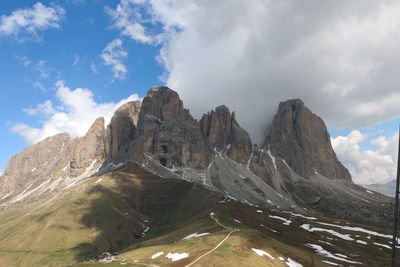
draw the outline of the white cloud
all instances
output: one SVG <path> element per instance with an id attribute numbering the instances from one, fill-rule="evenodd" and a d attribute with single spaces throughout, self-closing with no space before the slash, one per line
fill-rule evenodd
<path id="1" fill-rule="evenodd" d="M 121 3 L 117 5 L 116 9 L 114 10 L 106 6 L 106 12 L 111 16 L 114 23 L 113 26 L 118 29 L 121 30 L 121 34 L 129 37 L 134 40 L 138 41 L 142 43 L 153 43 L 153 37 L 145 33 L 146 29 L 141 23 L 145 21 L 138 10 L 135 5 L 138 4 L 145 4 L 146 1 L 138 0 L 121 0 Z"/>
<path id="2" fill-rule="evenodd" d="M 97 74 L 98 72 L 96 64 L 93 62 L 92 62 L 90 66 L 90 68 L 94 74 Z"/>
<path id="3" fill-rule="evenodd" d="M 117 79 L 125 79 L 126 74 L 127 70 L 125 66 L 122 62 L 128 55 L 128 54 L 122 47 L 122 43 L 121 39 L 115 39 L 107 45 L 100 55 L 103 60 L 104 60 L 104 64 L 111 67 L 113 73 L 113 77 Z"/>
<path id="4" fill-rule="evenodd" d="M 46 92 L 46 89 L 41 82 L 35 81 L 37 82 L 33 82 L 33 86 L 36 88 L 39 88 L 42 92 Z"/>
<path id="5" fill-rule="evenodd" d="M 353 177 L 353 181 L 360 184 L 385 183 L 396 178 L 397 155 L 398 139 L 398 133 L 389 138 L 382 136 L 375 139 L 371 140 L 369 146 L 375 148 L 374 150 L 370 149 L 363 151 L 360 149 L 360 145 L 366 140 L 368 134 L 364 134 L 354 129 L 349 135 L 332 138 L 332 145 L 338 157 L 344 165 L 348 167 Z"/>
<path id="6" fill-rule="evenodd" d="M 42 78 L 48 78 L 50 74 L 51 70 L 51 69 L 48 65 L 47 61 L 45 60 L 40 60 L 35 64 L 34 69 L 39 72 Z"/>
<path id="7" fill-rule="evenodd" d="M 41 39 L 39 33 L 48 29 L 54 28 L 56 29 L 60 28 L 60 23 L 63 18 L 65 14 L 65 10 L 61 6 L 55 5 L 47 7 L 40 2 L 34 4 L 32 8 L 20 9 L 15 10 L 8 16 L 3 14 L 0 18 L 0 35 L 4 35 L 6 36 L 13 35 L 17 39 L 22 41 L 26 39 L 26 35 L 37 40 Z"/>
<path id="8" fill-rule="evenodd" d="M 79 64 L 80 60 L 80 56 L 78 55 L 74 55 L 73 66 L 75 67 Z"/>
<path id="9" fill-rule="evenodd" d="M 160 54 L 158 60 L 167 68 L 167 85 L 179 92 L 185 104 L 197 118 L 217 105 L 225 104 L 236 111 L 238 122 L 247 129 L 256 141 L 260 141 L 266 128 L 276 110 L 278 102 L 290 98 L 301 98 L 316 113 L 326 120 L 328 126 L 336 128 L 366 128 L 399 116 L 400 93 L 398 89 L 400 65 L 400 55 L 397 50 L 400 45 L 400 2 L 391 0 L 354 2 L 345 0 L 301 2 L 293 0 L 274 1 L 256 0 L 251 1 L 233 0 L 208 1 L 192 0 L 183 1 L 163 0 L 129 1 L 122 0 L 115 10 L 107 10 L 113 17 L 115 27 L 121 30 L 121 35 L 128 35 L 139 42 L 145 42 L 136 35 L 127 33 L 127 25 L 138 23 L 145 28 L 135 31 L 144 34 L 151 44 L 160 44 Z"/>
<path id="10" fill-rule="evenodd" d="M 19 63 L 21 63 L 24 67 L 28 67 L 32 62 L 28 57 L 24 56 L 21 56 L 17 55 L 15 56 Z"/>
<path id="11" fill-rule="evenodd" d="M 36 108 L 27 108 L 22 110 L 29 115 L 34 116 L 32 115 L 37 115 L 41 114 L 46 115 L 51 115 L 55 113 L 56 112 L 54 109 L 50 100 L 48 100 L 43 103 L 40 103 L 36 105 Z"/>
<path id="12" fill-rule="evenodd" d="M 23 123 L 18 123 L 12 127 L 12 132 L 16 133 L 23 137 L 28 144 L 33 144 L 49 136 L 62 132 L 67 132 L 73 136 L 83 136 L 97 117 L 104 117 L 107 125 L 118 107 L 129 101 L 139 100 L 138 94 L 134 94 L 116 103 L 112 102 L 106 103 L 96 103 L 92 92 L 88 89 L 78 88 L 73 90 L 65 86 L 64 81 L 59 80 L 56 84 L 57 91 L 56 96 L 61 105 L 54 106 L 50 100 L 38 105 L 33 109 L 25 109 L 24 111 L 31 115 L 41 115 L 46 117 L 41 128 L 35 128 Z"/>

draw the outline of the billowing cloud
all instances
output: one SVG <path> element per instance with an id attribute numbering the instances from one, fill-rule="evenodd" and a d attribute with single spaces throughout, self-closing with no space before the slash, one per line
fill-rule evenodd
<path id="1" fill-rule="evenodd" d="M 130 37 L 132 39 L 142 43 L 153 43 L 153 37 L 145 33 L 146 29 L 141 23 L 144 23 L 146 20 L 142 18 L 142 16 L 138 9 L 136 5 L 139 4 L 144 4 L 147 2 L 143 0 L 121 0 L 121 3 L 117 5 L 116 10 L 106 7 L 106 11 L 111 17 L 113 21 L 113 26 L 121 31 L 122 35 Z"/>
<path id="2" fill-rule="evenodd" d="M 39 104 L 34 108 L 24 109 L 24 111 L 30 115 L 38 115 L 46 117 L 41 128 L 36 128 L 23 123 L 18 123 L 12 127 L 12 132 L 16 133 L 23 137 L 28 144 L 33 144 L 49 136 L 62 132 L 67 132 L 72 136 L 83 136 L 97 117 L 104 117 L 107 125 L 118 107 L 129 101 L 139 100 L 138 94 L 134 94 L 116 103 L 112 102 L 106 103 L 96 103 L 93 94 L 89 89 L 79 88 L 73 90 L 65 86 L 65 81 L 58 80 L 56 84 L 57 91 L 56 96 L 60 104 L 56 106 L 49 100 L 41 104 Z"/>
<path id="3" fill-rule="evenodd" d="M 370 0 L 359 2 L 341 0 L 337 1 L 317 1 L 301 2 L 293 0 L 273 1 L 258 0 L 250 1 L 233 0 L 207 1 L 192 0 L 184 1 L 170 1 L 152 0 L 134 1 L 122 0 L 113 13 L 114 24 L 124 35 L 128 35 L 126 25 L 140 24 L 135 32 L 146 33 L 146 38 L 159 39 L 161 49 L 158 59 L 167 69 L 167 85 L 179 92 L 185 104 L 196 117 L 218 105 L 225 104 L 236 111 L 238 120 L 251 134 L 255 141 L 259 141 L 277 108 L 278 102 L 290 98 L 300 98 L 332 128 L 362 128 L 372 126 L 399 116 L 400 91 L 398 90 L 400 65 L 398 49 L 400 45 L 400 2 L 391 0 L 378 1 Z M 143 43 L 138 36 L 131 38 Z"/>
<path id="4" fill-rule="evenodd" d="M 113 73 L 113 77 L 116 79 L 125 79 L 126 74 L 127 70 L 125 66 L 122 61 L 128 56 L 128 54 L 122 47 L 122 43 L 121 39 L 115 39 L 107 45 L 100 55 L 103 60 L 104 60 L 104 64 L 111 67 Z"/>
<path id="5" fill-rule="evenodd" d="M 391 137 L 381 136 L 370 141 L 370 147 L 376 149 L 361 150 L 360 144 L 366 141 L 367 135 L 360 132 L 361 131 L 354 130 L 349 135 L 332 138 L 332 145 L 338 157 L 344 165 L 348 167 L 352 175 L 353 181 L 360 184 L 364 184 L 385 183 L 396 178 L 396 168 L 398 137 L 398 132 Z"/>
<path id="6" fill-rule="evenodd" d="M 32 6 L 32 8 L 20 9 L 15 10 L 9 15 L 2 15 L 0 18 L 0 35 L 8 36 L 12 36 L 21 41 L 25 40 L 27 38 L 32 38 L 35 40 L 41 40 L 40 33 L 48 29 L 52 28 L 56 29 L 60 28 L 60 23 L 65 14 L 65 10 L 60 6 L 56 5 L 48 6 L 43 5 L 40 1 Z"/>

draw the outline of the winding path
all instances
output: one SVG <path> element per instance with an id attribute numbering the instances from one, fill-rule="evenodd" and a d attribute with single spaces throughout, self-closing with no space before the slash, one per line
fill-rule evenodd
<path id="1" fill-rule="evenodd" d="M 212 213 L 210 215 L 213 220 L 219 225 L 224 228 L 230 230 L 230 231 L 221 242 L 212 249 L 203 254 L 196 259 L 192 262 L 191 263 L 186 265 L 185 267 L 188 267 L 194 264 L 200 260 L 204 257 L 211 253 L 221 246 L 230 236 L 232 233 L 240 231 L 239 229 L 234 229 L 226 226 L 220 223 L 214 216 L 216 214 Z"/>

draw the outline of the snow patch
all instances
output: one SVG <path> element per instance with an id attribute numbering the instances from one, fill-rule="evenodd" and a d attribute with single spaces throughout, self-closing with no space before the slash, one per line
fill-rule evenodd
<path id="1" fill-rule="evenodd" d="M 300 226 L 303 229 L 310 232 L 327 232 L 335 236 L 345 240 L 351 241 L 355 240 L 348 234 L 342 234 L 330 229 L 319 228 L 317 227 L 312 227 L 308 224 L 304 224 Z"/>
<path id="2" fill-rule="evenodd" d="M 367 234 L 381 237 L 386 238 L 392 239 L 393 238 L 392 235 L 388 235 L 379 233 L 374 231 L 372 231 L 359 227 L 354 227 L 337 225 L 333 224 L 318 222 L 318 224 L 335 227 L 340 228 L 344 230 L 351 231 L 362 232 Z M 397 238 L 397 242 L 400 243 L 400 238 Z M 368 239 L 372 238 L 369 235 Z"/>
<path id="3" fill-rule="evenodd" d="M 255 211 L 258 213 L 263 213 L 263 211 L 259 210 Z"/>
<path id="4" fill-rule="evenodd" d="M 164 254 L 164 252 L 159 252 L 155 254 L 150 258 L 154 259 Z"/>
<path id="5" fill-rule="evenodd" d="M 283 158 L 282 160 L 283 162 L 286 167 L 290 170 L 292 170 L 285 160 Z"/>
<path id="6" fill-rule="evenodd" d="M 326 250 L 322 247 L 318 245 L 308 243 L 305 245 L 311 248 L 315 250 L 314 251 L 321 256 L 334 259 L 336 260 L 345 262 L 355 264 L 362 264 L 362 263 L 354 261 L 348 260 L 348 259 L 337 256 Z"/>
<path id="7" fill-rule="evenodd" d="M 317 218 L 313 217 L 303 216 L 305 215 L 295 213 L 288 211 L 284 211 L 282 212 L 288 213 L 293 216 L 302 218 L 310 220 L 317 220 Z"/>
<path id="8" fill-rule="evenodd" d="M 277 233 L 279 232 L 266 226 L 262 224 L 260 224 L 260 226 L 265 228 L 275 233 Z"/>
<path id="9" fill-rule="evenodd" d="M 172 260 L 172 261 L 176 261 L 180 260 L 184 258 L 186 258 L 190 255 L 187 253 L 168 253 L 166 256 L 166 258 L 168 258 Z"/>
<path id="10" fill-rule="evenodd" d="M 299 263 L 298 263 L 290 258 L 288 258 L 286 262 L 285 262 L 287 266 L 292 267 L 303 267 L 303 265 Z"/>
<path id="11" fill-rule="evenodd" d="M 341 266 L 339 264 L 332 262 L 324 260 L 321 261 L 323 262 L 330 265 L 337 266 Z"/>
<path id="12" fill-rule="evenodd" d="M 203 233 L 199 234 L 196 232 L 197 233 L 193 233 L 183 238 L 181 241 L 186 240 L 193 238 L 199 237 L 211 234 L 209 233 Z"/>
<path id="13" fill-rule="evenodd" d="M 292 221 L 282 217 L 278 216 L 268 215 L 268 217 L 278 219 L 284 221 L 283 224 L 284 225 L 285 225 L 289 226 L 292 222 Z"/>
<path id="14" fill-rule="evenodd" d="M 373 244 L 379 246 L 390 249 L 393 249 L 388 245 L 374 242 Z"/>
<path id="15" fill-rule="evenodd" d="M 267 153 L 271 159 L 273 163 L 275 170 L 277 170 L 276 162 L 275 158 L 272 154 L 270 150 L 271 149 L 268 149 Z"/>
<path id="16" fill-rule="evenodd" d="M 99 183 L 104 179 L 100 178 L 94 183 Z"/>
<path id="17" fill-rule="evenodd" d="M 260 256 L 264 256 L 264 255 L 272 259 L 276 259 L 268 253 L 264 251 L 259 249 L 251 248 L 254 252 Z"/>
<path id="18" fill-rule="evenodd" d="M 236 219 L 233 220 L 236 222 L 242 224 L 242 222 Z"/>
<path id="19" fill-rule="evenodd" d="M 356 242 L 360 244 L 367 245 L 368 243 L 364 241 L 360 240 L 356 240 Z"/>

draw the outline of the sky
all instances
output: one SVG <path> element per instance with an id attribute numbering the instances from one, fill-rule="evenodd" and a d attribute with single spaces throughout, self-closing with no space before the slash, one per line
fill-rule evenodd
<path id="1" fill-rule="evenodd" d="M 0 8 L 0 86 L 3 96 L 0 100 L 0 174 L 6 166 L 8 159 L 28 146 L 56 133 L 67 131 L 73 136 L 82 136 L 97 117 L 104 116 L 107 122 L 118 107 L 128 101 L 142 99 L 153 85 L 166 85 L 177 91 L 195 118 L 223 103 L 236 112 L 237 120 L 250 134 L 254 142 L 261 142 L 268 125 L 272 120 L 279 102 L 291 98 L 301 98 L 309 108 L 326 122 L 334 149 L 342 163 L 349 169 L 355 182 L 363 184 L 384 183 L 395 178 L 396 172 L 400 93 L 399 83 L 400 63 L 400 2 L 387 0 L 330 1 L 308 0 L 255 0 L 251 1 L 233 0 L 68 0 L 38 1 L 2 1 Z"/>

